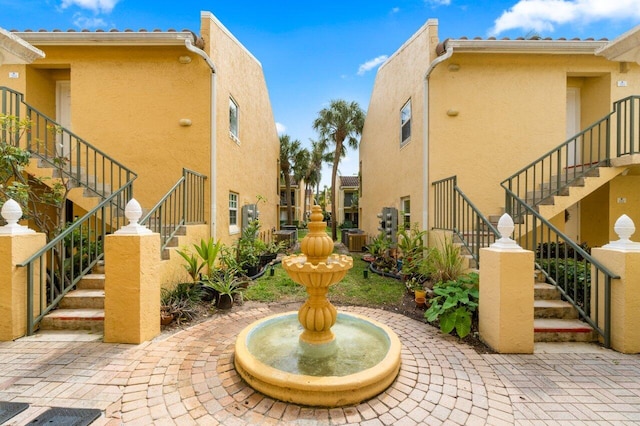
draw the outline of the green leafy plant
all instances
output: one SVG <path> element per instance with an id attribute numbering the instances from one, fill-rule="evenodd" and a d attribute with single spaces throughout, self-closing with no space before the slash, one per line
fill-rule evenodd
<path id="1" fill-rule="evenodd" d="M 228 269 L 220 271 L 220 272 L 209 277 L 204 283 L 207 286 L 211 287 L 221 295 L 227 295 L 233 299 L 235 295 L 239 296 L 240 300 L 242 300 L 242 285 L 243 281 L 238 277 L 238 271 L 234 269 Z"/>
<path id="2" fill-rule="evenodd" d="M 215 270 L 215 262 L 223 244 L 220 241 L 214 242 L 213 238 L 209 238 L 208 240 L 202 239 L 199 245 L 195 244 L 194 243 L 194 247 L 197 253 L 203 262 L 203 266 L 206 266 L 208 274 L 212 274 Z"/>
<path id="3" fill-rule="evenodd" d="M 460 276 L 457 280 L 452 280 L 436 284 L 433 289 L 435 296 L 430 300 L 431 305 L 424 314 L 425 318 L 428 322 L 433 322 L 439 320 L 440 328 L 443 333 L 449 334 L 455 329 L 459 337 L 463 338 L 469 334 L 471 330 L 472 320 L 472 315 L 477 309 L 479 296 L 478 285 L 479 278 L 477 273 L 472 273 L 464 276 Z"/>
<path id="4" fill-rule="evenodd" d="M 201 271 L 205 265 L 205 262 L 197 255 L 185 248 L 183 249 L 177 250 L 177 252 L 180 256 L 184 258 L 186 262 L 183 266 L 186 270 L 190 277 L 192 278 L 193 282 L 197 282 L 199 279 L 199 275 Z"/>
<path id="5" fill-rule="evenodd" d="M 460 254 L 460 250 L 459 246 L 454 245 L 451 238 L 445 238 L 441 246 L 432 248 L 432 252 L 430 254 L 431 265 L 433 269 L 431 272 L 431 279 L 436 283 L 457 280 L 464 272 L 463 260 Z"/>
<path id="6" fill-rule="evenodd" d="M 579 306 L 584 307 L 585 301 L 585 293 L 590 293 L 591 275 L 591 269 L 590 264 L 583 260 L 563 259 L 540 259 L 538 262 L 544 271 L 555 281 L 557 286 L 563 289 L 570 297 L 575 298 L 574 302 Z"/>

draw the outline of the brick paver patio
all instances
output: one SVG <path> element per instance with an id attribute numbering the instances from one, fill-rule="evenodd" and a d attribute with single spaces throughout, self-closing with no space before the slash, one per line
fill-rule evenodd
<path id="1" fill-rule="evenodd" d="M 480 354 L 434 328 L 401 315 L 381 310 L 357 307 L 340 307 L 342 311 L 363 314 L 388 325 L 400 336 L 403 346 L 401 371 L 395 383 L 381 395 L 358 405 L 332 409 L 304 407 L 272 400 L 254 391 L 243 383 L 233 369 L 233 345 L 238 332 L 252 321 L 285 309 L 277 306 L 247 304 L 173 335 L 164 334 L 152 341 L 139 345 L 107 344 L 97 341 L 82 341 L 42 335 L 0 344 L 0 401 L 28 402 L 31 406 L 6 424 L 23 425 L 51 406 L 102 409 L 104 414 L 94 425 L 217 425 L 273 425 L 286 424 L 309 425 L 412 425 L 467 424 L 471 425 L 640 424 L 640 357 L 625 355 L 591 346 L 588 351 L 574 352 L 570 345 L 561 346 L 559 351 L 540 349 L 533 355 L 496 355 Z"/>

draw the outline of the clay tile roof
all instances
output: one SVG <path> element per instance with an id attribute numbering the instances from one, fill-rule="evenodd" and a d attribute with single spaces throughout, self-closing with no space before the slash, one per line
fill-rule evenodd
<path id="1" fill-rule="evenodd" d="M 357 176 L 340 176 L 340 186 L 343 187 L 359 187 L 359 177 Z"/>

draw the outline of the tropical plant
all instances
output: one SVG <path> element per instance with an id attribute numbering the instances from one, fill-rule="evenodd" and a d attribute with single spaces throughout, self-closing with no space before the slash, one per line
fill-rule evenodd
<path id="1" fill-rule="evenodd" d="M 204 283 L 205 285 L 210 287 L 216 291 L 221 295 L 228 295 L 232 300 L 236 294 L 242 301 L 242 285 L 243 281 L 238 276 L 239 271 L 234 269 L 226 269 L 217 274 L 209 277 Z"/>
<path id="2" fill-rule="evenodd" d="M 176 252 L 185 259 L 186 263 L 182 265 L 186 270 L 190 277 L 192 278 L 193 282 L 197 282 L 201 271 L 205 265 L 205 262 L 201 258 L 201 257 L 195 254 L 186 248 L 182 248 Z"/>
<path id="3" fill-rule="evenodd" d="M 291 175 L 295 165 L 299 161 L 301 161 L 301 148 L 299 140 L 291 140 L 289 135 L 284 134 L 280 136 L 280 171 L 281 177 L 284 181 L 286 190 L 285 193 L 285 203 L 287 207 L 287 224 L 291 225 L 293 220 L 293 213 L 291 199 Z"/>
<path id="4" fill-rule="evenodd" d="M 538 261 L 542 269 L 555 281 L 557 286 L 563 289 L 574 301 L 579 306 L 584 307 L 585 299 L 585 294 L 589 294 L 591 282 L 591 269 L 590 264 L 583 260 L 565 259 L 540 259 Z"/>
<path id="5" fill-rule="evenodd" d="M 66 225 L 66 201 L 68 194 L 72 187 L 68 182 L 69 178 L 61 170 L 68 160 L 59 153 L 55 146 L 49 156 L 52 160 L 53 166 L 59 169 L 56 173 L 59 178 L 38 177 L 25 173 L 31 157 L 30 152 L 21 147 L 23 138 L 31 132 L 32 122 L 28 119 L 23 119 L 10 115 L 0 114 L 0 209 L 8 199 L 13 199 L 21 206 L 23 213 L 23 218 L 31 220 L 37 229 L 46 234 L 48 239 L 58 235 Z M 61 129 L 49 125 L 46 130 L 55 136 Z"/>
<path id="6" fill-rule="evenodd" d="M 322 144 L 316 141 L 311 141 L 311 149 L 309 157 L 309 161 L 304 178 L 305 186 L 305 195 L 314 188 L 316 186 L 316 203 L 318 203 L 319 191 L 319 187 L 322 175 L 321 172 L 325 154 L 324 150 L 325 148 Z M 307 204 L 306 206 L 307 197 L 305 196 L 303 204 L 303 211 L 307 212 Z"/>
<path id="7" fill-rule="evenodd" d="M 161 288 L 161 311 L 166 314 L 173 315 L 174 319 L 179 323 L 192 320 L 196 315 L 195 305 L 201 300 L 201 291 L 199 286 L 193 286 L 192 283 L 178 283 L 174 288 Z"/>
<path id="8" fill-rule="evenodd" d="M 209 240 L 201 239 L 200 244 L 195 244 L 193 245 L 197 253 L 203 262 L 203 266 L 207 266 L 207 273 L 212 274 L 215 270 L 215 264 L 218 254 L 221 250 L 222 244 L 220 241 L 214 242 L 213 238 L 207 239 Z"/>
<path id="9" fill-rule="evenodd" d="M 431 305 L 424 314 L 425 318 L 428 322 L 433 322 L 439 320 L 440 328 L 443 333 L 449 334 L 455 329 L 459 337 L 463 338 L 470 333 L 472 324 L 472 316 L 478 306 L 479 294 L 478 286 L 479 278 L 477 273 L 470 273 L 457 279 L 439 283 L 434 286 L 433 291 L 436 296 L 431 299 Z"/>
<path id="10" fill-rule="evenodd" d="M 391 241 L 387 237 L 383 231 L 377 236 L 372 238 L 371 242 L 367 245 L 367 249 L 369 253 L 375 257 L 382 257 L 388 252 L 391 247 Z"/>
<path id="11" fill-rule="evenodd" d="M 313 128 L 319 133 L 321 145 L 326 148 L 330 142 L 335 145 L 332 164 L 331 191 L 331 215 L 333 219 L 337 218 L 337 205 L 335 197 L 337 175 L 340 159 L 346 155 L 346 151 L 345 140 L 347 145 L 354 149 L 358 148 L 358 139 L 361 134 L 364 125 L 365 113 L 360 107 L 357 102 L 347 102 L 343 100 L 332 100 L 329 107 L 321 110 L 318 117 L 313 121 Z M 332 220 L 331 228 L 332 230 L 332 239 L 337 241 L 337 229 L 336 220 Z"/>
<path id="12" fill-rule="evenodd" d="M 259 256 L 264 252 L 266 245 L 263 241 L 259 239 L 260 224 L 259 220 L 253 220 L 243 229 L 240 238 L 236 241 L 235 248 L 238 267 L 245 272 L 248 272 L 248 269 L 259 266 Z"/>
<path id="13" fill-rule="evenodd" d="M 454 280 L 458 279 L 463 274 L 464 270 L 463 260 L 460 254 L 460 247 L 453 244 L 452 238 L 447 237 L 443 241 L 441 246 L 432 248 L 431 257 L 431 264 L 433 268 L 431 275 L 431 279 L 436 283 Z"/>

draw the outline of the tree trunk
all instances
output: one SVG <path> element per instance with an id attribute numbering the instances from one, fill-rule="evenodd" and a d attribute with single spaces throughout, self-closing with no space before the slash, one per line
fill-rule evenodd
<path id="1" fill-rule="evenodd" d="M 292 216 L 291 195 L 291 186 L 289 174 L 288 173 L 285 177 L 285 181 L 286 189 L 285 199 L 287 206 L 287 223 L 288 225 L 292 225 Z"/>
<path id="2" fill-rule="evenodd" d="M 336 149 L 333 162 L 332 169 L 331 192 L 331 221 L 332 239 L 337 242 L 337 232 L 336 193 L 336 185 L 337 173 L 339 164 L 340 154 L 342 150 L 342 141 L 336 141 Z"/>
<path id="3" fill-rule="evenodd" d="M 307 194 L 308 183 L 305 181 L 304 187 L 303 200 L 303 208 L 302 213 L 303 217 L 302 219 L 305 223 L 307 220 L 306 214 L 307 202 L 307 198 L 306 194 Z"/>

